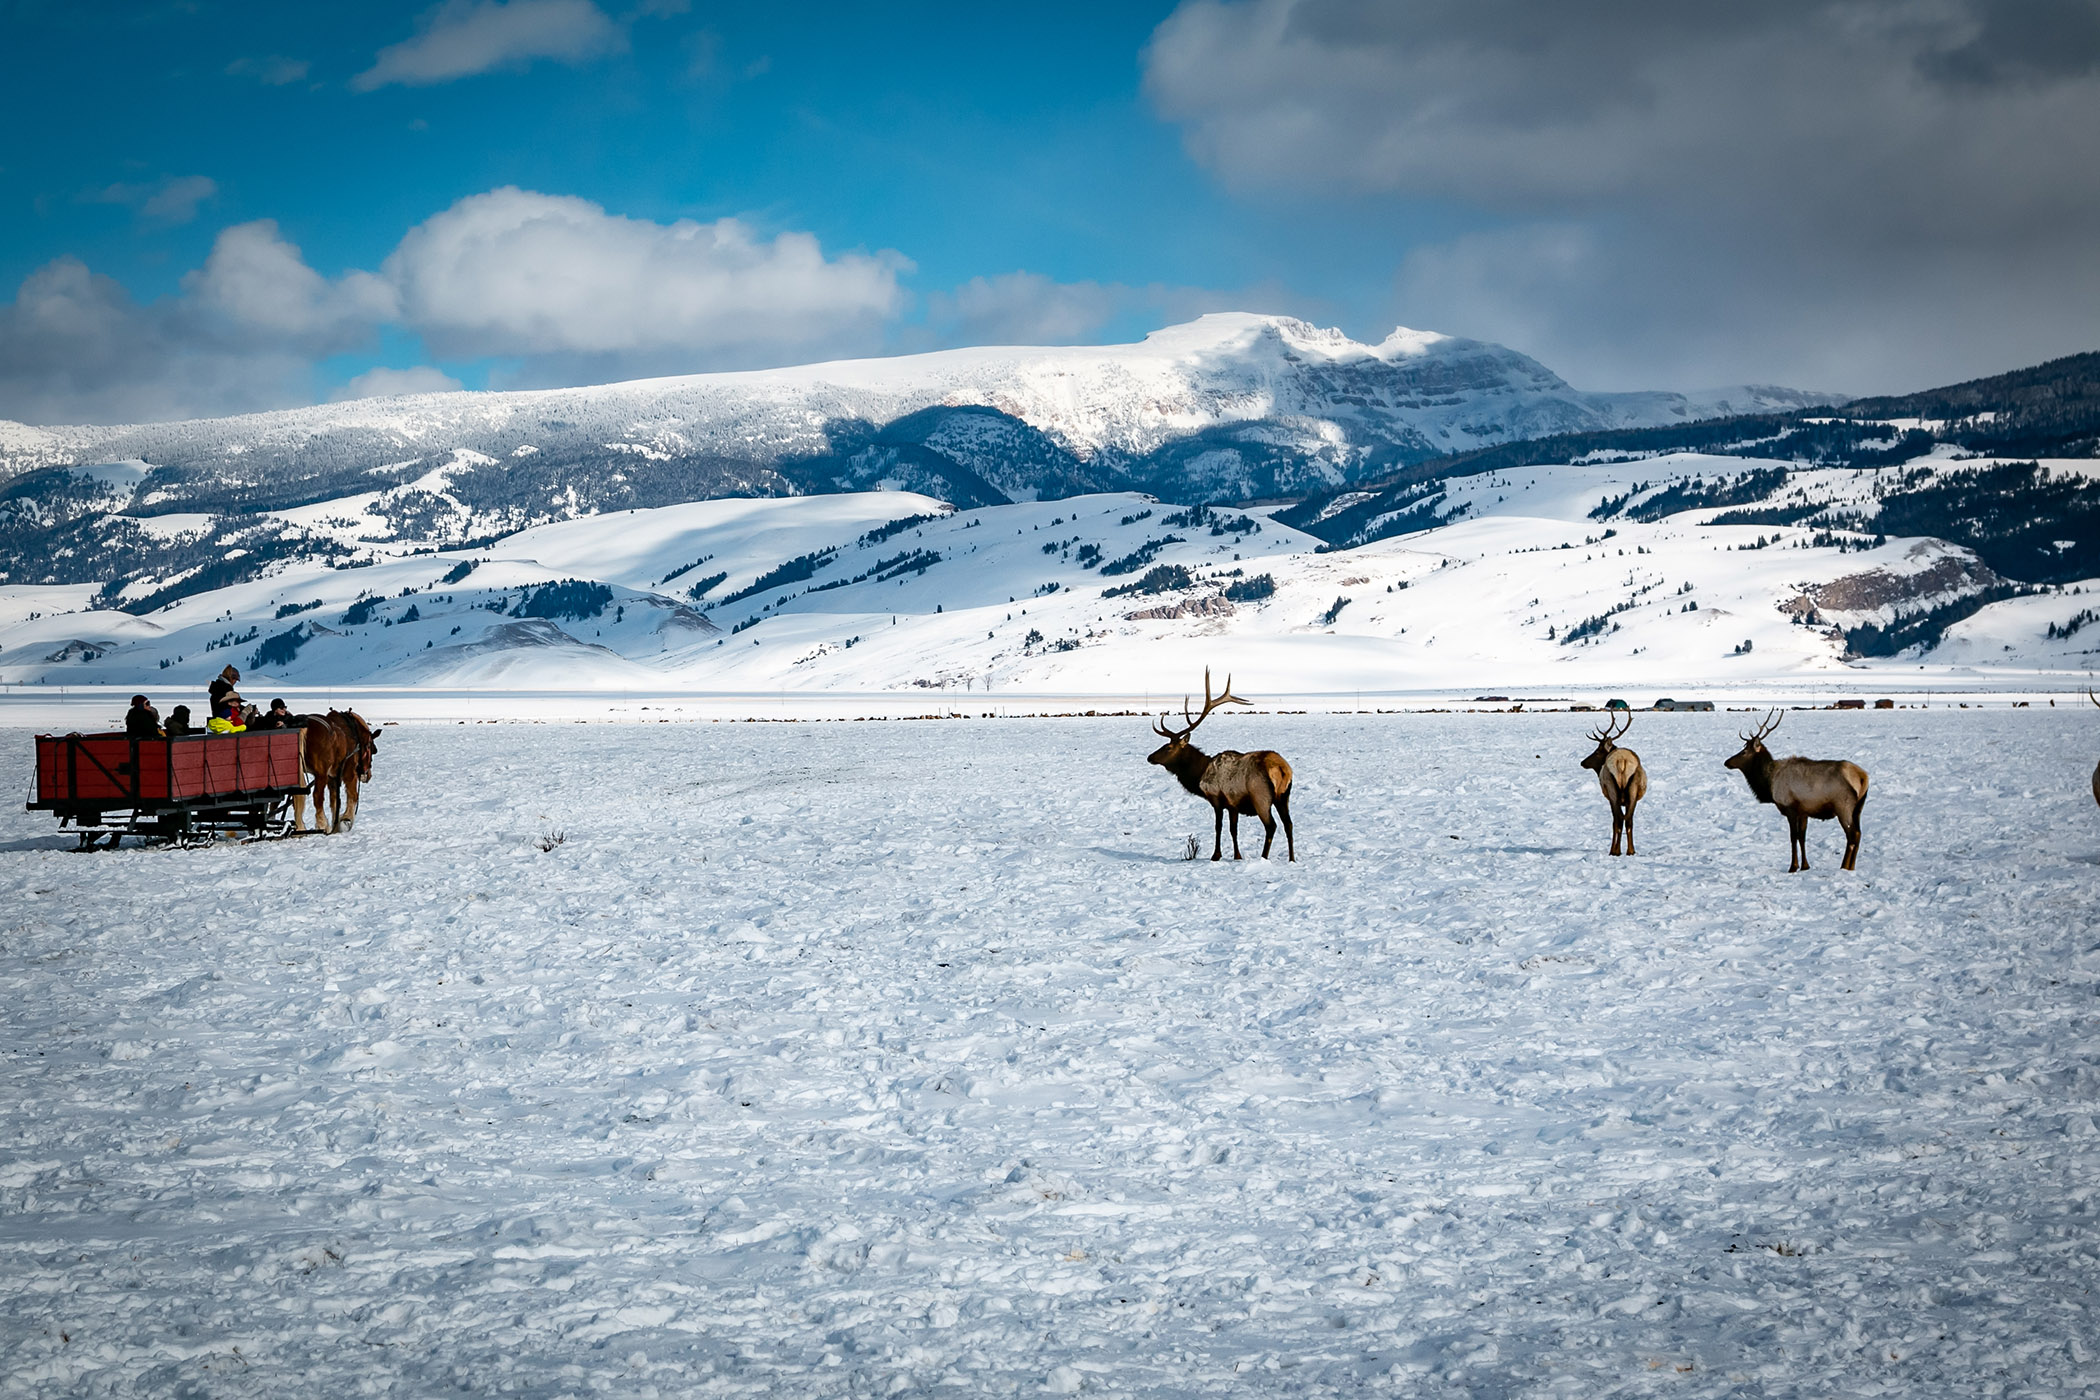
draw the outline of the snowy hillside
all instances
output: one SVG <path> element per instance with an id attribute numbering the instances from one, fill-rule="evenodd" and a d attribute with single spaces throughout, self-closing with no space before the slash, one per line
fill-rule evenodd
<path id="1" fill-rule="evenodd" d="M 460 525 L 469 535 L 589 510 L 708 498 L 901 483 L 971 505 L 1128 486 L 1182 501 L 1268 495 L 1345 482 L 1393 463 L 1545 433 L 1656 423 L 1834 399 L 1787 390 L 1742 388 L 1705 395 L 1581 393 L 1532 359 L 1495 345 L 1403 329 L 1373 346 L 1284 317 L 1216 313 L 1124 346 L 981 348 L 755 372 L 710 374 L 557 391 L 423 394 L 199 422 L 43 429 L 0 423 L 0 476 L 120 458 L 154 464 L 132 503 L 134 511 L 244 513 L 338 497 L 375 486 L 407 487 L 438 467 L 473 518 Z"/>
<path id="2" fill-rule="evenodd" d="M 1629 462 L 1543 465 L 1456 478 L 1440 485 L 1439 525 L 1342 551 L 1276 521 L 1273 508 L 1179 507 L 1129 492 L 957 510 L 934 498 L 897 491 L 699 502 L 602 514 L 535 527 L 473 550 L 359 542 L 370 503 L 334 502 L 302 513 L 303 527 L 339 538 L 347 566 L 283 560 L 260 577 L 167 600 L 157 580 L 125 586 L 95 607 L 80 587 L 0 589 L 0 682 L 190 690 L 230 659 L 261 689 L 361 684 L 584 690 L 1180 694 L 1208 663 L 1232 669 L 1249 692 L 1565 691 L 1573 686 L 1752 687 L 1768 682 L 1960 685 L 2084 677 L 2100 647 L 2100 601 L 2079 578 L 2035 590 L 1944 539 L 1781 522 L 1888 501 L 1888 474 L 1684 454 Z M 1950 458 L 1904 468 L 1912 489 L 1979 469 Z M 1767 495 L 1751 508 L 1732 503 L 1753 487 Z"/>

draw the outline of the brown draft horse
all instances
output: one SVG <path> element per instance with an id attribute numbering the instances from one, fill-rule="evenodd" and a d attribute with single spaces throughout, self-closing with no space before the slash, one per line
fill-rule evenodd
<path id="1" fill-rule="evenodd" d="M 308 789 L 314 804 L 314 830 L 320 830 L 324 797 L 333 811 L 327 830 L 333 833 L 355 825 L 361 783 L 369 779 L 377 739 L 369 725 L 353 711 L 330 710 L 327 715 L 299 715 L 301 734 L 301 763 L 310 780 Z M 294 797 L 294 831 L 305 829 L 306 793 Z"/>

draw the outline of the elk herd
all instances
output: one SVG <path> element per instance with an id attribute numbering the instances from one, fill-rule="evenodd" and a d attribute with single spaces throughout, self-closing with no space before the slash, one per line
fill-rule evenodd
<path id="1" fill-rule="evenodd" d="M 1290 764 L 1275 751 L 1203 753 L 1189 742 L 1194 730 L 1221 705 L 1249 703 L 1232 693 L 1229 675 L 1223 691 L 1213 699 L 1209 669 L 1205 672 L 1205 705 L 1193 715 L 1185 698 L 1182 728 L 1169 725 L 1171 714 L 1155 721 L 1154 728 L 1167 742 L 1148 756 L 1148 762 L 1167 768 L 1186 790 L 1210 803 L 1214 817 L 1214 862 L 1222 859 L 1223 824 L 1230 817 L 1235 860 L 1239 860 L 1238 818 L 1255 815 L 1266 828 L 1262 857 L 1268 859 L 1279 818 L 1285 832 L 1289 859 L 1295 860 L 1294 835 L 1288 806 L 1293 774 Z M 1861 838 L 1860 814 L 1868 792 L 1869 774 L 1852 761 L 1773 756 L 1764 742 L 1778 727 L 1785 713 L 1774 708 L 1753 733 L 1742 734 L 1743 746 L 1722 765 L 1742 774 L 1757 802 L 1777 807 L 1787 820 L 1790 838 L 1790 873 L 1809 870 L 1806 836 L 1809 820 L 1836 820 L 1846 838 L 1842 869 L 1855 871 Z M 1580 766 L 1595 772 L 1612 816 L 1611 856 L 1634 855 L 1634 813 L 1647 791 L 1647 776 L 1638 754 L 1619 743 L 1632 725 L 1632 711 L 1615 710 L 1604 727 L 1587 734 L 1595 746 Z M 2095 800 L 2100 803 L 2100 765 L 2091 777 Z M 2089 689 L 2087 698 L 2100 707 L 2100 695 Z"/>

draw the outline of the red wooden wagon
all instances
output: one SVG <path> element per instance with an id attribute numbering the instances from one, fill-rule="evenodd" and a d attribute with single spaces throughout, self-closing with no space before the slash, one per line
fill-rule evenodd
<path id="1" fill-rule="evenodd" d="M 56 811 L 61 826 L 78 828 L 84 850 L 105 834 L 114 846 L 124 835 L 179 840 L 206 838 L 221 831 L 253 836 L 288 832 L 290 799 L 305 788 L 300 761 L 300 731 L 292 729 L 223 735 L 199 734 L 170 738 L 131 738 L 124 734 L 36 736 L 36 796 L 27 809 Z"/>

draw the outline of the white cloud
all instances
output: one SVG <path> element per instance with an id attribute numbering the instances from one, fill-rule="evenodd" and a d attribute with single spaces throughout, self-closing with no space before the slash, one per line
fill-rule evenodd
<path id="1" fill-rule="evenodd" d="M 142 305 L 113 279 L 93 273 L 76 258 L 58 258 L 25 278 L 12 304 L 0 304 L 0 416 L 35 422 L 129 422 L 241 412 L 311 402 L 315 358 L 365 343 L 396 310 L 393 289 L 375 275 L 357 270 L 331 280 L 314 271 L 270 220 L 231 226 L 220 233 L 204 265 L 183 278 L 181 295 Z"/>
<path id="2" fill-rule="evenodd" d="M 765 237 L 741 220 L 659 223 L 616 216 L 587 201 L 506 188 L 466 198 L 410 230 L 379 270 L 321 275 L 270 219 L 222 229 L 203 265 L 183 277 L 180 295 L 141 306 L 118 283 L 67 257 L 38 270 L 0 310 L 0 416 L 39 422 L 130 421 L 214 414 L 311 401 L 317 359 L 370 344 L 382 325 L 420 334 L 434 356 L 509 358 L 501 378 L 516 384 L 580 383 L 705 369 L 759 367 L 882 350 L 909 298 L 899 281 L 912 265 L 896 252 L 825 254 L 814 235 L 795 231 Z M 431 368 L 369 372 L 345 388 L 359 395 L 457 387 Z"/>
<path id="3" fill-rule="evenodd" d="M 194 308 L 221 315 L 240 326 L 319 346 L 335 346 L 362 338 L 372 327 L 395 316 L 395 296 L 390 284 L 369 273 L 354 270 L 331 282 L 306 264 L 300 250 L 281 236 L 274 220 L 260 220 L 229 227 L 220 233 L 203 267 L 185 276 L 183 287 Z"/>
<path id="4" fill-rule="evenodd" d="M 22 283 L 13 302 L 0 305 L 0 417 L 38 423 L 146 421 L 289 406 L 311 400 L 311 359 L 267 337 L 223 334 L 219 324 L 202 322 L 180 300 L 140 305 L 113 279 L 93 273 L 76 258 L 60 258 L 34 271 Z"/>
<path id="5" fill-rule="evenodd" d="M 813 235 L 792 231 L 767 239 L 738 219 L 662 224 L 612 215 L 589 201 L 506 187 L 462 200 L 408 232 L 383 269 L 399 292 L 403 315 L 441 354 L 553 357 L 566 366 L 592 360 L 603 370 L 745 365 L 872 348 L 906 299 L 898 278 L 911 265 L 897 253 L 846 253 L 827 258 Z"/>
<path id="6" fill-rule="evenodd" d="M 217 195 L 218 186 L 212 178 L 200 175 L 168 177 L 153 183 L 115 183 L 83 196 L 90 202 L 124 205 L 134 208 L 144 222 L 172 227 L 190 222 L 197 216 L 201 204 Z"/>
<path id="7" fill-rule="evenodd" d="M 541 58 L 578 63 L 626 48 L 626 33 L 590 0 L 448 0 L 420 17 L 416 36 L 380 50 L 372 67 L 350 80 L 353 90 L 368 91 L 392 84 L 431 85 L 502 68 L 522 68 Z"/>
<path id="8" fill-rule="evenodd" d="M 1093 282 L 1058 283 L 1040 274 L 1022 271 L 991 277 L 977 277 L 947 293 L 936 293 L 929 301 L 929 320 L 943 328 L 947 338 L 961 344 L 1022 345 L 1081 343 L 1098 332 L 1135 300 L 1132 289 Z"/>
<path id="9" fill-rule="evenodd" d="M 1182 125 L 1189 152 L 1235 190 L 1351 200 L 1368 193 L 1470 208 L 1486 230 L 1411 255 L 1400 277 L 1398 315 L 1497 339 L 1524 323 L 1535 331 L 1522 345 L 1562 369 L 1570 351 L 1616 362 L 1629 381 L 1650 383 L 1692 373 L 1739 378 L 1829 374 L 1818 337 L 1847 348 L 1835 388 L 1913 387 L 2089 347 L 2100 307 L 2089 251 L 2100 226 L 2100 165 L 2091 158 L 2092 113 L 2100 108 L 2100 9 L 2087 0 L 1770 0 L 1760 5 L 1664 5 L 1624 0 L 1575 5 L 1518 0 L 1188 0 L 1157 31 L 1146 56 L 1146 88 L 1159 112 Z M 1976 329 L 1964 317 L 1996 303 L 2003 312 Z"/>
<path id="10" fill-rule="evenodd" d="M 335 402 L 369 398 L 452 391 L 463 387 L 460 381 L 433 366 L 416 366 L 404 369 L 376 367 L 351 379 L 330 393 L 329 400 Z"/>

